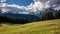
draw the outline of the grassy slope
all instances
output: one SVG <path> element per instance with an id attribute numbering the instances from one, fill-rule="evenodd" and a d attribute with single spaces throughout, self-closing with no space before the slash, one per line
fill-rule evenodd
<path id="1" fill-rule="evenodd" d="M 0 34 L 60 34 L 60 19 L 55 19 L 57 20 L 53 20 L 43 21 L 31 23 L 26 24 L 22 25 L 14 26 L 16 25 L 10 25 L 2 24 L 4 25 L 0 27 Z"/>

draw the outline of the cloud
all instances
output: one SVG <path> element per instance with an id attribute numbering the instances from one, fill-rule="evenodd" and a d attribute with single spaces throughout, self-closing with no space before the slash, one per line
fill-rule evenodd
<path id="1" fill-rule="evenodd" d="M 1 4 L 3 5 L 0 7 L 2 11 L 2 13 L 10 13 L 8 12 L 13 13 L 17 13 L 24 12 L 25 11 L 25 7 L 23 6 L 21 6 L 13 4 L 11 5 L 7 4 L 3 3 L 5 4 Z"/>
<path id="2" fill-rule="evenodd" d="M 3 3 L 1 10 L 4 11 L 1 13 L 6 13 L 4 12 L 9 13 L 13 13 L 17 14 L 15 13 L 20 14 L 28 14 L 39 15 L 40 11 L 44 11 L 46 9 L 51 8 L 58 9 L 58 8 L 60 5 L 60 0 L 32 0 L 35 2 L 30 4 L 31 5 L 25 6 L 21 6 L 14 4 L 8 5 L 10 4 Z"/>
<path id="3" fill-rule="evenodd" d="M 42 4 L 46 4 L 47 2 L 50 6 L 51 7 L 58 7 L 56 6 L 60 5 L 60 0 L 34 0 L 34 2 L 38 2 L 38 1 L 42 3 Z M 50 3 L 48 3 L 48 2 L 49 2 Z"/>
<path id="4" fill-rule="evenodd" d="M 27 5 L 28 9 L 27 10 L 31 11 L 29 12 L 34 12 L 35 14 L 39 14 L 41 12 L 39 11 L 44 11 L 46 9 L 50 7 L 49 2 L 50 1 L 48 1 L 44 3 L 43 3 L 39 1 L 34 1 L 34 4 L 31 3 L 28 7 Z"/>
<path id="5" fill-rule="evenodd" d="M 0 2 L 5 2 L 7 0 L 0 0 Z"/>
<path id="6" fill-rule="evenodd" d="M 31 11 L 29 12 L 34 12 L 36 14 L 41 13 L 39 12 L 49 8 L 56 8 L 56 7 L 60 6 L 60 0 L 33 0 L 34 2 L 34 4 L 31 3 L 28 7 L 27 5 L 28 9 L 27 10 Z M 59 8 L 57 8 L 57 9 L 58 9 Z"/>

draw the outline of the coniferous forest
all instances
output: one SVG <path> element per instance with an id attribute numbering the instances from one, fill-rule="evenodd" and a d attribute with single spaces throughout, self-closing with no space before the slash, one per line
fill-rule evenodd
<path id="1" fill-rule="evenodd" d="M 34 21 L 44 21 L 44 20 L 60 19 L 60 10 L 57 11 L 57 10 L 54 10 L 54 11 L 48 11 L 44 13 L 43 15 L 41 15 L 42 18 L 34 16 L 34 17 L 32 17 L 33 15 L 32 16 L 30 15 L 32 18 L 30 18 L 30 20 L 21 19 L 21 18 L 20 19 L 17 19 L 17 18 L 16 19 L 15 18 L 9 18 L 7 16 L 0 16 L 0 23 L 8 23 L 8 24 L 25 24 L 25 23 L 29 23 Z M 26 19 L 27 19 L 27 18 Z M 34 18 L 34 19 L 33 18 Z"/>

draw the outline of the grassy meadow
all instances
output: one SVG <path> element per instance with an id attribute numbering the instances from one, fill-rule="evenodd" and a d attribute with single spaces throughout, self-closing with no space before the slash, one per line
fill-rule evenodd
<path id="1" fill-rule="evenodd" d="M 10 25 L 8 24 L 1 24 L 0 29 L 0 34 L 60 34 L 60 19 L 56 19 L 54 20 L 49 20 L 36 22 L 29 23 L 21 25 L 21 24 Z"/>

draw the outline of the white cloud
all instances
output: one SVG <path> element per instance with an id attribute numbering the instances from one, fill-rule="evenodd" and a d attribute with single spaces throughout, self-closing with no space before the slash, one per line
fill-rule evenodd
<path id="1" fill-rule="evenodd" d="M 50 7 L 55 7 L 59 5 L 60 4 L 60 0 L 34 0 L 34 2 L 38 2 L 38 1 L 42 3 L 43 4 L 44 4 L 48 2 L 49 2 L 48 5 L 49 3 Z M 56 6 L 54 6 L 54 5 L 55 5 Z"/>
<path id="2" fill-rule="evenodd" d="M 34 12 L 35 14 L 39 14 L 40 12 L 41 11 L 42 11 L 50 7 L 49 2 L 50 1 L 48 1 L 43 4 L 42 2 L 38 1 L 35 2 L 34 0 L 34 4 L 31 3 L 28 7 L 27 5 L 28 9 L 27 10 L 31 11 L 29 12 Z"/>
<path id="3" fill-rule="evenodd" d="M 5 2 L 7 0 L 0 0 L 0 2 Z"/>
<path id="4" fill-rule="evenodd" d="M 31 3 L 28 7 L 27 5 L 28 9 L 26 10 L 30 10 L 28 11 L 33 12 L 37 14 L 41 11 L 42 11 L 49 8 L 56 8 L 56 7 L 60 6 L 60 0 L 33 0 L 34 2 L 34 4 Z M 59 8 L 57 8 L 57 9 L 58 9 Z"/>
<path id="5" fill-rule="evenodd" d="M 30 14 L 34 13 L 35 14 L 39 14 L 41 10 L 42 11 L 46 9 L 51 7 L 54 8 L 58 6 L 60 6 L 60 0 L 34 0 L 34 3 L 32 3 L 29 5 L 25 7 L 26 6 L 21 6 L 14 4 L 10 5 L 5 3 L 3 4 L 1 10 L 2 8 L 3 13 L 6 12 L 16 13 L 21 14 L 21 13 L 24 14 Z"/>
<path id="6" fill-rule="evenodd" d="M 17 13 L 24 12 L 25 11 L 25 7 L 24 6 L 14 5 L 16 4 L 9 5 L 4 3 L 4 5 L 3 3 L 1 7 L 0 7 L 3 12 L 2 13 L 8 12 L 6 13 L 10 12 L 13 13 Z"/>

